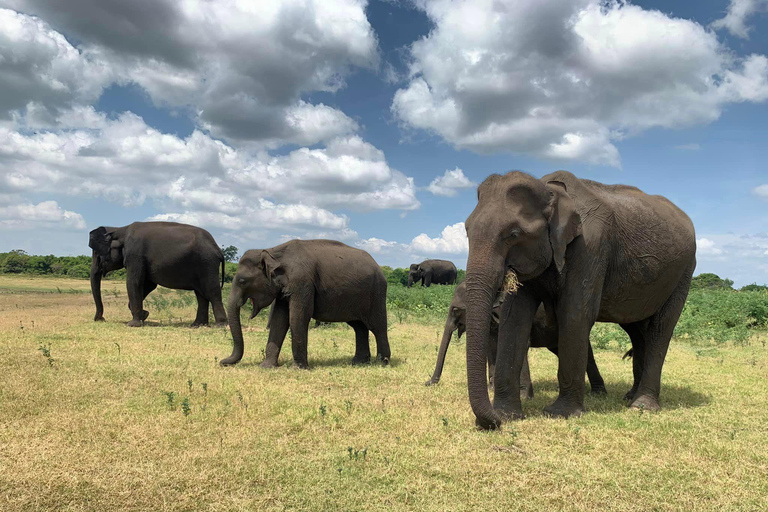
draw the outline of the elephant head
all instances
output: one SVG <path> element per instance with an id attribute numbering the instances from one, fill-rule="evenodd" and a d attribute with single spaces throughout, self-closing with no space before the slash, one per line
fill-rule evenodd
<path id="1" fill-rule="evenodd" d="M 90 275 L 92 292 L 97 310 L 94 319 L 96 321 L 103 321 L 103 305 L 101 295 L 101 277 L 111 271 L 117 270 L 124 267 L 123 246 L 123 242 L 120 238 L 117 228 L 105 227 L 102 226 L 91 231 L 89 235 L 89 246 L 92 250 L 92 265 Z"/>
<path id="2" fill-rule="evenodd" d="M 506 271 L 513 270 L 522 283 L 538 277 L 550 268 L 561 273 L 565 264 L 566 248 L 573 239 L 581 234 L 581 219 L 563 182 L 543 182 L 522 172 L 511 172 L 503 176 L 491 175 L 478 187 L 478 204 L 466 221 L 466 229 L 469 242 L 469 252 L 466 276 L 467 298 L 467 365 L 469 398 L 474 413 L 482 426 L 499 425 L 500 419 L 491 406 L 485 381 L 486 344 L 489 335 L 492 309 Z"/>
<path id="3" fill-rule="evenodd" d="M 262 309 L 270 305 L 281 294 L 288 284 L 285 267 L 280 260 L 281 254 L 274 254 L 267 250 L 250 250 L 245 252 L 238 264 L 238 269 L 234 277 L 228 301 L 227 317 L 233 338 L 233 352 L 231 356 L 221 361 L 221 365 L 234 365 L 242 359 L 244 346 L 240 316 L 240 310 L 247 300 L 251 300 L 253 308 L 252 318 L 258 314 Z"/>
<path id="4" fill-rule="evenodd" d="M 424 273 L 419 264 L 411 264 L 410 266 L 408 280 L 408 287 L 412 287 L 413 283 L 418 281 L 423 278 Z"/>

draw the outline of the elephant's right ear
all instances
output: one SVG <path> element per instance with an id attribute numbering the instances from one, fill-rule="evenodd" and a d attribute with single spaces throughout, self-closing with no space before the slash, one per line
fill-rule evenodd
<path id="1" fill-rule="evenodd" d="M 105 254 L 109 252 L 111 239 L 105 227 L 101 226 L 91 231 L 89 235 L 89 247 L 100 254 Z"/>
<path id="2" fill-rule="evenodd" d="M 553 253 L 553 258 L 558 272 L 562 272 L 565 264 L 565 255 L 568 244 L 582 234 L 582 222 L 574 201 L 567 192 L 566 185 L 559 181 L 549 181 L 546 186 L 550 194 L 550 201 L 548 206 L 549 230 L 549 238 Z"/>
<path id="3" fill-rule="evenodd" d="M 268 251 L 264 249 L 261 256 L 261 261 L 265 274 L 270 281 L 282 289 L 287 285 L 287 278 L 285 274 L 285 269 L 281 262 L 277 259 Z"/>

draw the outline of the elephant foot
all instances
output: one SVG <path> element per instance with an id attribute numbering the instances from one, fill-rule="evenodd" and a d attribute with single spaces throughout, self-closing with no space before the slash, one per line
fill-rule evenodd
<path id="1" fill-rule="evenodd" d="M 143 321 L 147 319 L 149 315 L 149 312 L 146 310 L 142 310 L 140 316 L 141 321 Z"/>
<path id="2" fill-rule="evenodd" d="M 126 324 L 126 325 L 130 327 L 141 327 L 143 324 L 144 323 L 140 320 L 136 319 L 133 319 Z"/>
<path id="3" fill-rule="evenodd" d="M 218 363 L 222 366 L 232 366 L 236 364 L 240 361 L 240 357 L 231 356 L 222 360 Z"/>
<path id="4" fill-rule="evenodd" d="M 352 366 L 353 365 L 365 365 L 370 364 L 370 355 L 366 356 L 361 356 L 355 355 L 351 361 Z"/>
<path id="5" fill-rule="evenodd" d="M 439 383 L 439 379 L 431 379 L 425 382 L 425 386 L 430 386 L 435 385 Z"/>
<path id="6" fill-rule="evenodd" d="M 299 369 L 305 370 L 309 370 L 309 366 L 307 361 L 300 361 L 294 360 L 294 362 L 295 366 Z"/>
<path id="7" fill-rule="evenodd" d="M 208 322 L 201 322 L 195 321 L 189 326 L 192 328 L 198 328 L 202 326 L 207 326 L 208 324 Z"/>
<path id="8" fill-rule="evenodd" d="M 555 418 L 559 418 L 580 417 L 584 411 L 583 406 L 570 401 L 563 400 L 559 398 L 553 403 L 543 409 L 544 415 Z"/>
<path id="9" fill-rule="evenodd" d="M 98 315 L 94 317 L 94 321 L 99 322 L 105 322 L 104 316 Z"/>
<path id="10" fill-rule="evenodd" d="M 607 395 L 607 389 L 603 386 L 596 386 L 591 388 L 591 392 L 589 392 L 593 395 L 600 395 L 604 396 Z"/>
<path id="11" fill-rule="evenodd" d="M 639 409 L 643 411 L 658 412 L 661 408 L 659 401 L 655 397 L 648 395 L 641 395 L 634 399 L 629 405 L 630 409 L 631 408 Z"/>
<path id="12" fill-rule="evenodd" d="M 623 400 L 630 402 L 633 400 L 636 394 L 636 388 L 632 387 L 623 397 Z"/>
<path id="13" fill-rule="evenodd" d="M 390 356 L 384 356 L 381 354 L 377 354 L 376 359 L 376 360 L 381 362 L 384 365 L 388 365 L 390 361 Z"/>
<path id="14" fill-rule="evenodd" d="M 269 369 L 278 367 L 278 365 L 277 361 L 269 360 L 265 360 L 260 363 L 259 367 Z"/>
<path id="15" fill-rule="evenodd" d="M 520 391 L 520 398 L 522 399 L 529 400 L 533 399 L 534 395 L 533 389 L 532 386 L 531 387 L 521 388 Z"/>

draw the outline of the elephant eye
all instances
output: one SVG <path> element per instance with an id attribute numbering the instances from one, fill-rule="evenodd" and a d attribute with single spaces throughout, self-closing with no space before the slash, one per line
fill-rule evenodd
<path id="1" fill-rule="evenodd" d="M 521 229 L 519 228 L 515 228 L 511 230 L 508 236 L 513 239 L 517 238 L 519 237 L 521 233 Z"/>
<path id="2" fill-rule="evenodd" d="M 241 277 L 241 278 L 238 279 L 238 283 L 242 285 L 243 284 L 245 284 L 246 280 L 246 279 Z"/>

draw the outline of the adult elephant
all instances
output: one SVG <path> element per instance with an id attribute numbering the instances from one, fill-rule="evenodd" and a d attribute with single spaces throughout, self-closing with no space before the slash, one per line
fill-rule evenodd
<path id="1" fill-rule="evenodd" d="M 428 287 L 432 284 L 455 284 L 457 277 L 457 270 L 455 266 L 452 262 L 445 260 L 429 259 L 419 263 L 410 265 L 408 281 L 408 287 L 410 287 L 416 282 L 421 281 L 422 286 Z"/>
<path id="2" fill-rule="evenodd" d="M 448 313 L 441 342 L 434 372 L 430 380 L 426 382 L 427 386 L 439 383 L 448 347 L 454 332 L 458 330 L 459 339 L 466 330 L 466 280 L 457 286 Z M 548 319 L 544 307 L 540 306 L 535 314 L 531 333 L 529 346 L 536 348 L 546 348 L 558 356 L 557 326 L 553 324 L 554 319 Z M 492 318 L 486 351 L 488 366 L 489 381 L 492 386 L 497 350 L 499 315 L 502 302 L 497 299 L 492 310 Z M 607 394 L 603 379 L 595 362 L 592 348 L 590 343 L 588 353 L 587 372 L 592 394 Z M 520 396 L 528 399 L 533 398 L 533 390 L 527 356 L 526 354 L 520 377 Z"/>
<path id="3" fill-rule="evenodd" d="M 228 304 L 229 323 L 234 342 L 232 355 L 220 361 L 222 365 L 235 365 L 243 356 L 244 346 L 239 310 L 248 299 L 252 301 L 254 317 L 263 308 L 273 303 L 269 319 L 269 334 L 264 361 L 259 366 L 266 368 L 277 367 L 280 350 L 287 332 L 290 327 L 294 362 L 300 368 L 308 368 L 307 343 L 309 322 L 313 318 L 322 322 L 346 322 L 355 330 L 356 348 L 353 364 L 370 362 L 369 331 L 373 332 L 376 339 L 378 357 L 386 364 L 391 356 L 387 333 L 386 299 L 387 283 L 380 267 L 367 252 L 330 240 L 293 240 L 269 249 L 247 251 L 240 260 L 230 293 Z"/>
<path id="4" fill-rule="evenodd" d="M 696 262 L 694 227 L 686 214 L 664 197 L 648 195 L 632 186 L 602 184 L 579 179 L 569 172 L 559 171 L 538 179 L 521 172 L 490 176 L 478 187 L 478 204 L 466 221 L 469 249 L 467 272 L 467 363 L 469 399 L 479 427 L 494 428 L 507 418 L 523 418 L 519 392 L 519 379 L 535 314 L 541 303 L 555 318 L 558 326 L 559 366 L 558 373 L 559 397 L 544 410 L 547 415 L 566 417 L 583 413 L 584 376 L 587 363 L 590 331 L 596 321 L 619 323 L 632 341 L 634 384 L 625 396 L 631 407 L 658 411 L 662 367 L 675 324 L 685 303 Z M 510 270 L 523 285 L 506 299 L 502 308 L 492 407 L 485 382 L 485 348 L 489 334 L 493 300 Z"/>
<path id="5" fill-rule="evenodd" d="M 140 326 L 149 314 L 143 307 L 143 302 L 147 295 L 159 285 L 169 288 L 194 291 L 198 302 L 197 315 L 192 327 L 209 324 L 209 303 L 213 308 L 216 325 L 226 325 L 227 319 L 221 296 L 224 277 L 224 256 L 209 231 L 191 225 L 169 222 L 136 222 L 124 227 L 98 227 L 90 232 L 89 246 L 92 250 L 91 286 L 96 308 L 95 321 L 104 321 L 104 311 L 101 295 L 101 279 L 106 273 L 123 268 L 127 271 L 126 285 L 132 319 L 127 325 L 133 327 Z M 219 278 L 219 265 L 222 273 Z"/>

